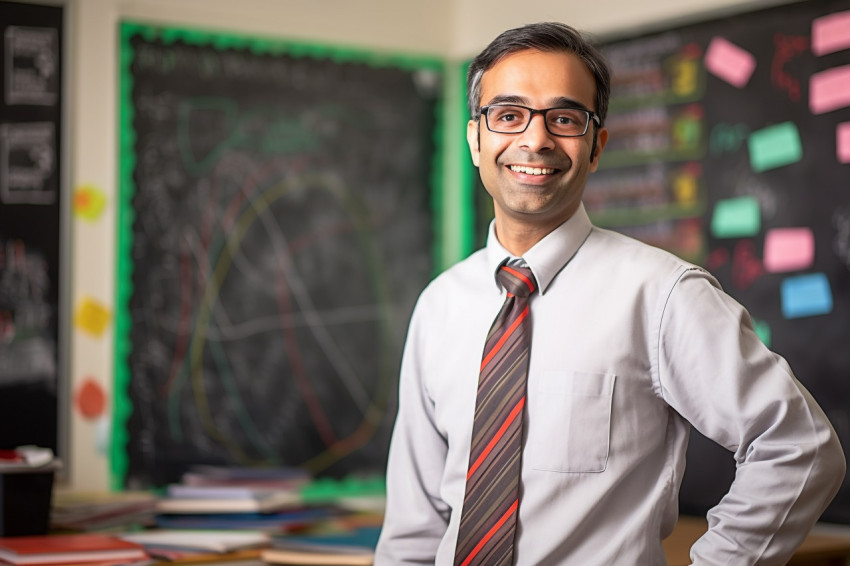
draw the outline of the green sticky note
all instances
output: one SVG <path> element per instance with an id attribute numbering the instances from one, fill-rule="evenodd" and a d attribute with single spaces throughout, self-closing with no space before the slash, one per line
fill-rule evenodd
<path id="1" fill-rule="evenodd" d="M 802 158 L 802 146 L 797 126 L 792 122 L 784 122 L 751 133 L 748 140 L 751 167 L 756 172 L 761 172 L 797 162 Z"/>
<path id="2" fill-rule="evenodd" d="M 713 235 L 718 238 L 729 238 L 753 236 L 758 233 L 761 227 L 760 209 L 758 201 L 754 197 L 746 196 L 717 201 L 711 221 L 711 230 Z"/>

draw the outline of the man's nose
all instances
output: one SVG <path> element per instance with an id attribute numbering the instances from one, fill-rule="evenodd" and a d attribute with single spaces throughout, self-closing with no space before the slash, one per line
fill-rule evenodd
<path id="1" fill-rule="evenodd" d="M 525 131 L 520 134 L 520 146 L 532 152 L 539 152 L 554 148 L 554 136 L 550 133 L 546 127 L 544 115 L 535 113 L 531 116 L 529 124 Z"/>

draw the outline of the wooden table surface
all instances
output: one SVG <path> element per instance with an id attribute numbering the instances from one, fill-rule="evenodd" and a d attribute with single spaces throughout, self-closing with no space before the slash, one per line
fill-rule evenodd
<path id="1" fill-rule="evenodd" d="M 813 532 L 807 538 L 788 564 L 796 566 L 844 566 L 850 563 L 850 535 L 846 536 Z M 672 535 L 663 541 L 663 545 L 669 566 L 687 566 L 691 564 L 689 553 L 690 547 L 707 530 L 707 521 L 703 518 L 681 516 Z"/>

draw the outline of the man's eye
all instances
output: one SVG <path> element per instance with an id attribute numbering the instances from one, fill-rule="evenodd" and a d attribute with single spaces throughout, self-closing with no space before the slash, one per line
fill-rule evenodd
<path id="1" fill-rule="evenodd" d="M 519 115 L 512 113 L 502 113 L 504 114 L 500 114 L 497 118 L 499 121 L 510 122 L 515 121 L 519 119 Z"/>
<path id="2" fill-rule="evenodd" d="M 560 125 L 569 125 L 575 123 L 576 121 L 572 116 L 566 115 L 557 115 L 552 119 L 553 123 Z"/>

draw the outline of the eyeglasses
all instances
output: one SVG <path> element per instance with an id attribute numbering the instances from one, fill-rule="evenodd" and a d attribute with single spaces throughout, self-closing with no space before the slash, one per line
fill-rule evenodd
<path id="1" fill-rule="evenodd" d="M 506 104 L 495 104 L 481 107 L 480 112 L 485 118 L 485 122 L 489 130 L 496 133 L 511 134 L 518 134 L 524 132 L 528 127 L 534 114 L 541 114 L 547 131 L 554 136 L 563 137 L 575 137 L 582 136 L 587 132 L 591 117 L 598 128 L 601 124 L 600 118 L 593 112 L 582 108 L 559 107 L 544 109 L 535 109 L 520 105 Z"/>

